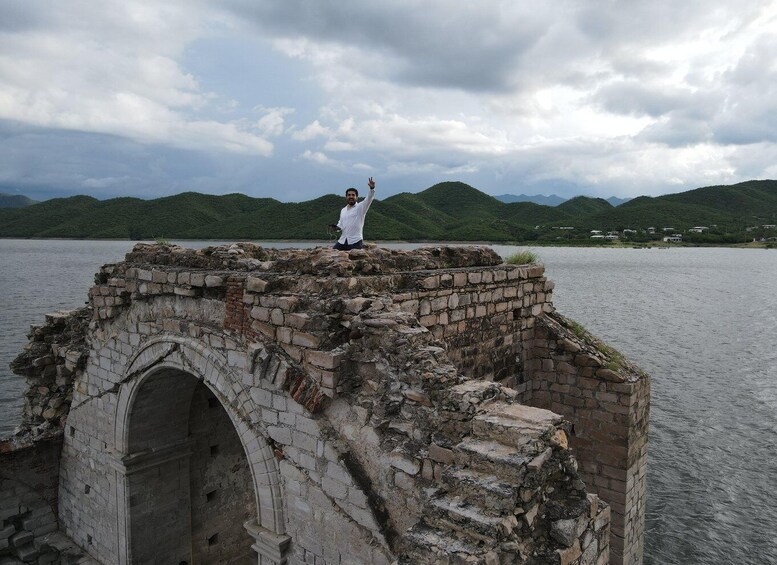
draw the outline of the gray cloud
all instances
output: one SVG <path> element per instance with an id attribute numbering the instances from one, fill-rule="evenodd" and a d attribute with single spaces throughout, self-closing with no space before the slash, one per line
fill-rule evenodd
<path id="1" fill-rule="evenodd" d="M 368 171 L 392 184 L 420 188 L 451 175 L 496 194 L 516 185 L 578 187 L 601 194 L 667 191 L 676 185 L 711 184 L 772 172 L 777 118 L 775 15 L 768 0 L 678 2 L 662 0 L 603 5 L 579 0 L 531 5 L 503 0 L 486 0 L 473 4 L 434 0 L 424 3 L 344 0 L 340 2 L 251 0 L 154 2 L 143 0 L 108 3 L 74 0 L 45 4 L 7 0 L 0 28 L 0 181 L 108 194 L 196 189 L 211 192 L 236 190 L 291 199 L 303 199 L 311 178 L 339 187 L 339 179 Z M 208 74 L 228 57 L 230 72 Z M 210 62 L 199 66 L 191 53 L 206 54 Z M 281 78 L 278 68 L 292 58 L 295 62 Z M 746 156 L 745 145 L 761 149 Z"/>
<path id="2" fill-rule="evenodd" d="M 630 81 L 606 85 L 592 97 L 608 112 L 627 115 L 646 116 L 657 118 L 676 110 L 687 106 L 694 98 L 691 92 L 677 89 L 655 87 L 651 88 L 635 81 Z"/>
<path id="3" fill-rule="evenodd" d="M 437 1 L 425 4 L 362 2 L 354 0 L 324 4 L 293 0 L 286 2 L 230 2 L 238 18 L 247 18 L 266 33 L 279 37 L 304 37 L 335 45 L 355 47 L 351 62 L 368 75 L 381 76 L 406 84 L 470 90 L 475 92 L 492 90 L 503 91 L 514 85 L 514 70 L 543 36 L 554 14 L 537 8 L 529 9 L 513 4 L 491 3 L 485 6 L 480 4 L 461 4 L 454 6 L 447 2 Z"/>

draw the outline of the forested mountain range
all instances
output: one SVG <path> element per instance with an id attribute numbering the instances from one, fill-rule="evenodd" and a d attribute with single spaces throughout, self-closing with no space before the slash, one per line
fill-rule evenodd
<path id="1" fill-rule="evenodd" d="M 531 195 L 521 194 L 517 195 L 511 194 L 501 194 L 493 197 L 505 203 L 522 202 L 532 202 L 545 205 L 556 206 L 564 202 L 568 199 L 562 197 L 555 194 L 547 195 Z M 620 198 L 612 196 L 605 199 L 614 206 L 617 206 L 629 200 L 628 198 Z"/>
<path id="2" fill-rule="evenodd" d="M 25 207 L 36 203 L 37 201 L 33 200 L 26 196 L 15 194 L 9 194 L 0 192 L 0 208 L 16 208 Z"/>
<path id="3" fill-rule="evenodd" d="M 714 231 L 727 234 L 744 233 L 747 227 L 777 223 L 777 180 L 758 180 L 727 186 L 713 186 L 656 197 L 639 197 L 615 207 L 604 199 L 576 197 L 554 206 L 523 202 L 505 203 L 461 182 L 443 182 L 416 194 L 403 193 L 374 202 L 367 218 L 365 234 L 369 240 L 523 241 L 558 238 L 558 227 L 572 227 L 581 239 L 593 228 L 605 231 L 671 227 L 681 231 L 693 226 L 712 226 Z M 339 195 L 328 195 L 300 203 L 284 203 L 268 198 L 254 198 L 239 194 L 218 196 L 188 192 L 152 200 L 122 197 L 101 201 L 86 195 L 54 199 L 21 208 L 0 208 L 0 237 L 60 238 L 199 239 L 235 240 L 240 239 L 328 239 L 327 225 L 336 221 L 345 199 Z"/>

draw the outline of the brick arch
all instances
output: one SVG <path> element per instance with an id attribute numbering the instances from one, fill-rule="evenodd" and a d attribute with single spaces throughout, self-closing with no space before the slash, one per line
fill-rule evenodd
<path id="1" fill-rule="evenodd" d="M 280 484 L 280 475 L 273 452 L 263 437 L 250 426 L 248 417 L 238 408 L 245 399 L 236 393 L 230 383 L 240 382 L 223 356 L 198 340 L 184 337 L 167 335 L 147 341 L 130 359 L 124 371 L 124 382 L 119 391 L 114 423 L 114 444 L 119 457 L 131 455 L 131 412 L 138 394 L 149 378 L 163 371 L 177 371 L 188 374 L 201 381 L 215 394 L 231 421 L 239 438 L 249 464 L 255 495 L 257 525 L 278 535 L 285 534 L 285 521 Z"/>

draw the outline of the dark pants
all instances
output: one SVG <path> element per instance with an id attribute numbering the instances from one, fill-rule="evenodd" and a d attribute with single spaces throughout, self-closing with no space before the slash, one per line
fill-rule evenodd
<path id="1" fill-rule="evenodd" d="M 360 240 L 354 243 L 348 243 L 346 239 L 346 244 L 341 244 L 338 242 L 335 243 L 333 247 L 334 249 L 339 250 L 348 251 L 354 249 L 359 249 L 363 248 L 363 240 Z"/>

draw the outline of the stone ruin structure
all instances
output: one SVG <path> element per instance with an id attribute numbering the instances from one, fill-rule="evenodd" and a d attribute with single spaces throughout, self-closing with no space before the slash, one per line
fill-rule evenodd
<path id="1" fill-rule="evenodd" d="M 543 265 L 509 265 L 485 247 L 434 247 L 402 252 L 375 247 L 347 252 L 328 249 L 274 250 L 243 243 L 195 251 L 174 246 L 137 244 L 122 263 L 102 266 L 84 309 L 49 315 L 12 367 L 29 380 L 24 421 L 14 438 L 0 445 L 0 563 L 198 564 L 202 563 L 317 564 L 638 564 L 642 562 L 649 377 L 577 325 L 556 313 L 551 302 L 553 283 L 545 278 Z"/>

